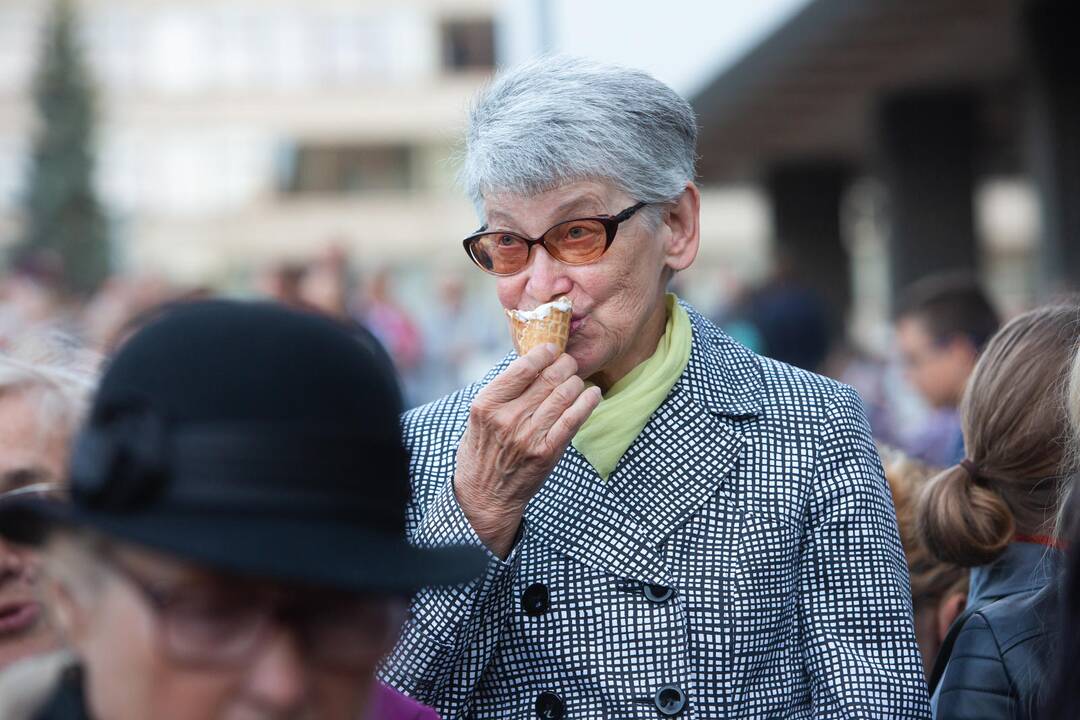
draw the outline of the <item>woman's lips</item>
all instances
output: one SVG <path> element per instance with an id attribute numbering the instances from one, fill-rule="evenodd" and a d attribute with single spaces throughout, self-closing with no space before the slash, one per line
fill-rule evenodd
<path id="1" fill-rule="evenodd" d="M 0 606 L 0 636 L 19 634 L 28 630 L 37 623 L 42 610 L 37 602 L 26 602 Z"/>
<path id="2" fill-rule="evenodd" d="M 586 316 L 573 316 L 571 319 L 569 331 L 571 335 L 575 333 L 581 326 L 586 320 Z"/>

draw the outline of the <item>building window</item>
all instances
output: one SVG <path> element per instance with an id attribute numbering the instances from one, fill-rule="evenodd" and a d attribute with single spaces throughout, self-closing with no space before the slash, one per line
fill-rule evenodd
<path id="1" fill-rule="evenodd" d="M 482 70 L 491 70 L 495 64 L 494 26 L 491 19 L 472 19 L 468 20 L 448 20 L 443 23 L 442 31 L 443 63 L 444 69 L 451 71 Z"/>
<path id="2" fill-rule="evenodd" d="M 414 188 L 413 149 L 405 145 L 347 145 L 335 144 L 319 145 L 301 144 L 291 149 L 281 166 L 281 187 L 286 193 L 307 194 L 351 194 L 378 191 L 395 191 L 408 190 Z"/>

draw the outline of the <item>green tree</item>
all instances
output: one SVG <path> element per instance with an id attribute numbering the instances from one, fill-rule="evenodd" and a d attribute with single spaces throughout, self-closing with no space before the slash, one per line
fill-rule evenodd
<path id="1" fill-rule="evenodd" d="M 45 29 L 42 55 L 35 79 L 34 98 L 40 122 L 32 153 L 28 188 L 25 196 L 23 234 L 15 249 L 16 263 L 56 264 L 62 289 L 77 296 L 92 293 L 110 273 L 110 257 L 107 218 L 93 186 L 94 160 L 92 147 L 95 121 L 93 90 L 76 37 L 77 19 L 70 0 L 57 0 Z"/>

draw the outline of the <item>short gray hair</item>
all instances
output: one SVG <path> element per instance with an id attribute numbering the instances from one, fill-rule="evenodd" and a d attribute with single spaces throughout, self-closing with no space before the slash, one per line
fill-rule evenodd
<path id="1" fill-rule="evenodd" d="M 73 435 L 85 416 L 95 379 L 95 371 L 91 369 L 96 359 L 91 354 L 71 348 L 69 343 L 56 336 L 41 337 L 34 342 L 24 342 L 20 347 L 0 352 L 0 397 L 19 392 L 34 392 L 36 396 L 40 425 L 44 428 L 61 427 L 67 435 Z"/>
<path id="2" fill-rule="evenodd" d="M 566 56 L 549 56 L 499 73 L 473 102 L 466 134 L 461 181 L 479 213 L 483 213 L 484 195 L 499 191 L 526 197 L 575 181 L 590 179 L 607 181 L 637 201 L 655 203 L 675 201 L 695 175 L 697 127 L 693 109 L 674 90 L 642 71 Z"/>

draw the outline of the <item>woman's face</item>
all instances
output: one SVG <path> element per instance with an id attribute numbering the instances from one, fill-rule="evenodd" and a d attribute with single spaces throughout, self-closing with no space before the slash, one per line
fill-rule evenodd
<path id="1" fill-rule="evenodd" d="M 40 419 L 40 401 L 36 392 L 19 392 L 0 393 L 0 494 L 40 483 L 59 483 L 64 474 L 67 437 L 53 429 L 43 428 Z M 36 588 L 39 575 L 39 565 L 36 553 L 0 540 L 0 668 L 25 657 L 53 649 L 58 646 L 58 639 L 46 620 L 46 614 L 39 602 Z"/>
<path id="2" fill-rule="evenodd" d="M 579 374 L 606 389 L 654 352 L 666 321 L 664 294 L 668 270 L 681 270 L 690 265 L 697 250 L 697 190 L 691 183 L 674 209 L 666 210 L 658 226 L 641 210 L 619 226 L 614 242 L 600 260 L 587 265 L 566 265 L 553 259 L 542 247 L 534 246 L 528 266 L 517 274 L 497 279 L 497 293 L 503 308 L 528 310 L 565 295 L 573 301 L 573 314 L 567 351 L 578 362 Z M 616 214 L 638 202 L 602 181 L 577 181 L 530 197 L 496 194 L 485 197 L 486 218 L 489 229 L 513 231 L 531 237 L 538 237 L 556 223 L 577 218 Z"/>
<path id="3" fill-rule="evenodd" d="M 337 594 L 327 601 L 326 594 L 303 588 L 267 585 L 254 580 L 213 573 L 143 549 L 126 547 L 109 552 L 89 589 L 54 585 L 64 611 L 66 629 L 86 671 L 86 693 L 92 716 L 110 720 L 334 720 L 364 719 L 378 661 L 389 649 L 398 630 L 396 603 L 387 599 L 382 607 L 394 608 L 378 628 L 373 621 L 360 632 L 346 623 L 367 618 L 368 605 L 345 606 L 355 598 Z M 251 607 L 261 607 L 269 593 L 287 604 L 277 616 L 271 612 L 258 641 L 238 659 L 212 659 L 204 655 L 237 647 L 238 627 L 252 627 L 245 618 Z M 320 654 L 318 638 L 337 643 L 342 637 L 365 640 L 349 644 L 350 660 L 330 662 Z M 297 631 L 302 618 L 313 618 L 341 617 L 342 624 L 320 630 Z M 168 599 L 168 611 L 148 598 L 152 595 Z M 315 608 L 327 608 L 326 613 L 310 613 Z"/>

